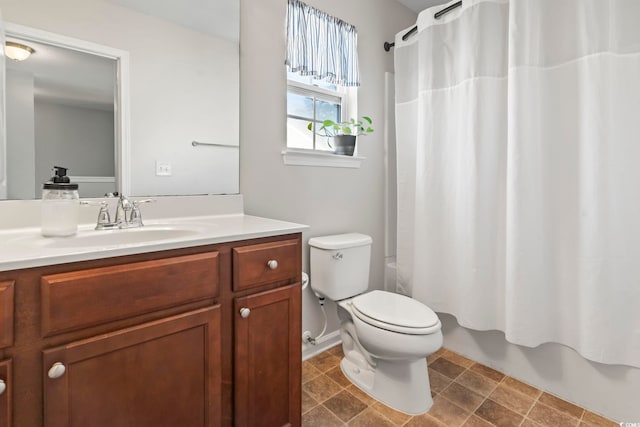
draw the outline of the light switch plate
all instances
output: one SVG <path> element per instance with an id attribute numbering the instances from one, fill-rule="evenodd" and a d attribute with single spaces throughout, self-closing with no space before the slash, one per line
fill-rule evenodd
<path id="1" fill-rule="evenodd" d="M 156 176 L 171 176 L 172 174 L 171 162 L 161 161 L 156 161 Z"/>

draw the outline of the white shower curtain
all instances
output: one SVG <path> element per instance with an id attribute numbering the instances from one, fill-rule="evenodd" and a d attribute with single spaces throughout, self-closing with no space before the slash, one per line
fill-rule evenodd
<path id="1" fill-rule="evenodd" d="M 463 6 L 435 20 L 433 14 L 445 6 L 428 9 L 418 17 L 418 33 L 404 42 L 398 33 L 395 47 L 397 152 L 398 162 L 398 290 L 428 304 L 435 311 L 453 314 L 461 325 L 475 330 L 504 330 L 507 341 L 531 347 L 552 341 L 572 347 L 587 359 L 603 363 L 640 366 L 640 0 L 464 0 Z"/>

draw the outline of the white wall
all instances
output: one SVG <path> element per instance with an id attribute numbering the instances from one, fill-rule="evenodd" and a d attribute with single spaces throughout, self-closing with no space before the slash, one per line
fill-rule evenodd
<path id="1" fill-rule="evenodd" d="M 41 193 L 35 191 L 35 156 L 34 115 L 34 80 L 33 75 L 12 70 L 7 70 L 6 79 L 7 79 L 6 92 L 7 123 L 6 128 L 7 141 L 14 141 L 6 146 L 7 158 L 7 199 L 31 199 L 39 197 Z"/>
<path id="2" fill-rule="evenodd" d="M 358 28 L 358 48 L 361 85 L 358 92 L 359 115 L 365 114 L 373 118 L 375 132 L 360 141 L 358 154 L 367 158 L 359 169 L 348 169 L 321 167 L 285 166 L 280 153 L 286 147 L 286 103 L 285 46 L 286 0 L 241 0 L 241 169 L 240 182 L 247 213 L 283 219 L 310 225 L 312 229 L 304 235 L 303 258 L 303 269 L 308 272 L 308 237 L 348 232 L 361 232 L 372 236 L 373 241 L 370 288 L 383 288 L 384 232 L 384 73 L 393 70 L 393 54 L 383 51 L 383 43 L 393 39 L 395 33 L 415 23 L 416 14 L 397 3 L 387 0 L 307 0 L 308 4 L 341 18 Z M 318 333 L 322 327 L 319 312 L 315 310 L 303 310 L 303 328 Z M 330 315 L 329 333 L 338 328 L 335 305 L 327 304 L 327 311 Z M 306 300 L 303 307 L 308 307 L 310 303 Z"/>
<path id="3" fill-rule="evenodd" d="M 38 0 L 0 0 L 4 20 L 128 51 L 130 55 L 131 123 L 131 186 L 133 195 L 180 194 L 238 192 L 238 154 L 236 148 L 191 147 L 191 140 L 232 144 L 237 145 L 239 132 L 238 61 L 238 45 L 111 3 L 107 0 L 60 0 L 53 2 Z M 155 177 L 155 160 L 172 162 L 173 172 L 172 177 Z"/>

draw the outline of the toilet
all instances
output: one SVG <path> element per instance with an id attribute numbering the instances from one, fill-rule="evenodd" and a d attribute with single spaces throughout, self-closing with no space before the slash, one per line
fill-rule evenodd
<path id="1" fill-rule="evenodd" d="M 379 290 L 368 291 L 368 283 L 372 240 L 370 236 L 355 233 L 316 237 L 309 240 L 311 254 L 310 259 L 311 287 L 320 296 L 336 302 L 341 325 L 340 330 L 344 355 L 340 365 L 344 374 L 352 383 L 371 396 L 394 409 L 413 415 L 425 413 L 433 403 L 430 390 L 426 358 L 442 346 L 441 324 L 437 316 L 429 307 L 407 296 Z"/>

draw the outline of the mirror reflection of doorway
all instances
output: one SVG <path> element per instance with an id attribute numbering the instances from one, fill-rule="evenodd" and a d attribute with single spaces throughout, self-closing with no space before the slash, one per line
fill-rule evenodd
<path id="1" fill-rule="evenodd" d="M 114 108 L 116 96 L 116 60 L 31 40 L 12 37 L 9 33 L 5 39 L 26 45 L 34 50 L 33 54 L 23 62 L 6 59 L 6 90 L 7 132 L 6 137 L 7 199 L 32 199 L 40 197 L 42 185 L 51 175 L 53 165 L 67 166 L 73 181 L 80 183 L 82 197 L 99 197 L 108 192 L 116 191 L 116 154 Z"/>

